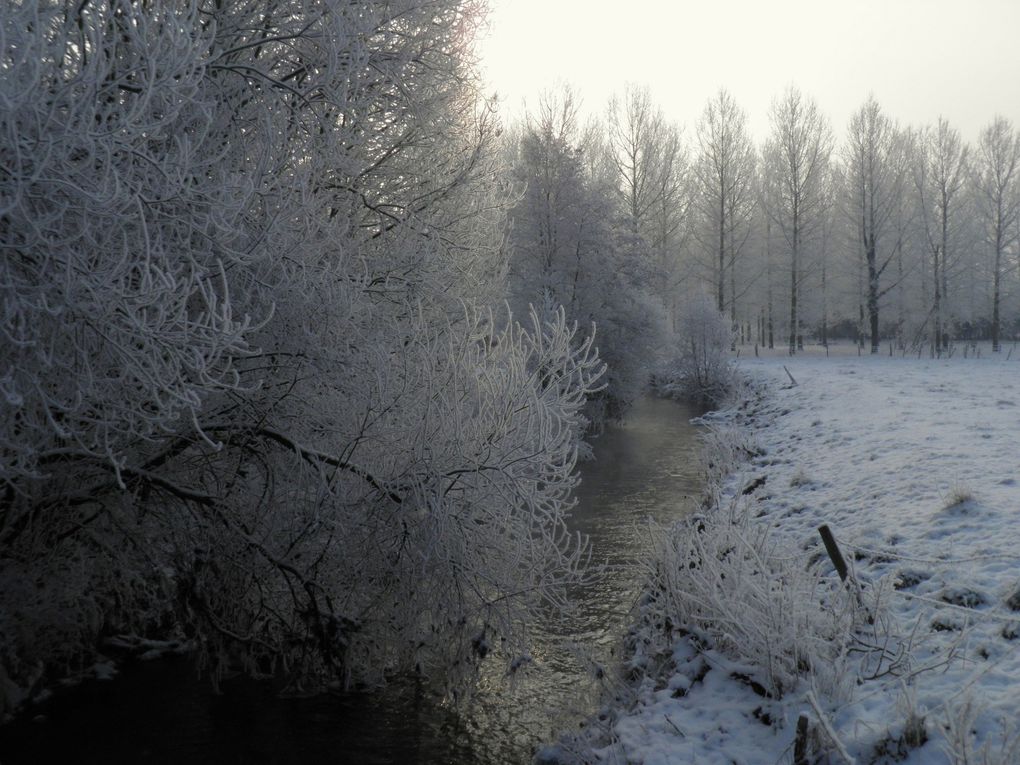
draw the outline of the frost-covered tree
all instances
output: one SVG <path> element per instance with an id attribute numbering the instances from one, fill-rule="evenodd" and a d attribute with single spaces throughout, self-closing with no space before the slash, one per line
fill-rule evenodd
<path id="1" fill-rule="evenodd" d="M 977 208 L 984 231 L 985 239 L 992 252 L 992 301 L 991 334 L 993 352 L 1000 351 L 1002 285 L 1005 254 L 1016 240 L 1016 226 L 1020 208 L 1020 137 L 1006 118 L 996 117 L 981 133 L 975 153 L 973 165 L 973 186 Z"/>
<path id="2" fill-rule="evenodd" d="M 3 689 L 32 682 L 38 665 L 59 673 L 85 660 L 100 636 L 121 632 L 187 637 L 214 672 L 238 661 L 252 672 L 283 672 L 294 680 L 379 680 L 394 671 L 415 671 L 463 690 L 480 658 L 499 653 L 509 662 L 526 650 L 528 617 L 560 603 L 585 551 L 563 528 L 586 395 L 598 389 L 602 363 L 560 312 L 518 322 L 484 307 L 503 298 L 505 197 L 495 157 L 496 124 L 477 92 L 470 48 L 479 8 L 461 0 L 372 2 L 217 0 L 89 3 L 41 1 L 0 4 L 3 64 L 0 68 L 0 292 L 0 396 L 0 676 Z"/>
<path id="3" fill-rule="evenodd" d="M 522 193 L 513 210 L 510 240 L 510 291 L 515 312 L 527 311 L 530 304 L 549 314 L 563 307 L 568 318 L 584 327 L 596 327 L 600 354 L 608 366 L 605 391 L 592 400 L 589 412 L 596 429 L 605 419 L 618 417 L 638 392 L 643 382 L 642 373 L 662 334 L 662 309 L 649 297 L 641 277 L 646 271 L 628 255 L 626 219 L 619 212 L 615 171 L 598 124 L 582 129 L 578 123 L 578 104 L 569 90 L 543 97 L 536 114 L 528 117 L 512 153 L 515 179 Z"/>
<path id="4" fill-rule="evenodd" d="M 858 247 L 863 260 L 865 301 L 871 352 L 878 353 L 880 338 L 879 309 L 881 299 L 896 286 L 896 281 L 883 287 L 883 277 L 899 251 L 893 239 L 896 222 L 893 217 L 898 213 L 908 176 L 904 162 L 899 161 L 901 141 L 895 127 L 874 98 L 870 98 L 852 115 L 842 153 L 845 172 L 845 191 L 848 214 L 853 222 Z"/>
<path id="5" fill-rule="evenodd" d="M 784 240 L 789 256 L 790 313 L 789 352 L 796 353 L 800 331 L 799 295 L 801 284 L 809 270 L 808 258 L 824 220 L 829 200 L 825 185 L 829 182 L 829 160 L 832 148 L 832 135 L 827 121 L 814 100 L 803 95 L 798 89 L 791 87 L 773 103 L 771 114 L 771 133 L 765 144 L 763 163 L 763 199 L 769 217 Z"/>
<path id="6" fill-rule="evenodd" d="M 959 253 L 955 252 L 961 226 L 962 194 L 965 182 L 968 153 L 958 131 L 950 127 L 945 119 L 940 118 L 936 126 L 925 128 L 917 142 L 914 166 L 914 178 L 932 275 L 931 323 L 934 352 L 939 355 L 946 350 L 949 336 L 946 307 L 950 283 L 949 271 Z"/>
<path id="7" fill-rule="evenodd" d="M 747 131 L 747 116 L 726 90 L 721 90 L 706 106 L 696 129 L 698 151 L 693 174 L 696 198 L 695 207 L 699 219 L 698 240 L 701 247 L 710 257 L 712 280 L 719 312 L 729 310 L 732 324 L 737 322 L 736 302 L 737 266 L 749 238 L 757 205 L 756 170 L 756 153 Z"/>
<path id="8" fill-rule="evenodd" d="M 729 354 L 733 331 L 726 314 L 719 311 L 712 297 L 703 294 L 691 296 L 683 303 L 676 338 L 675 356 L 665 368 L 659 386 L 666 392 L 702 405 L 717 406 L 733 391 L 737 378 L 736 372 Z"/>
<path id="9" fill-rule="evenodd" d="M 654 287 L 666 308 L 675 307 L 679 273 L 680 252 L 686 238 L 686 217 L 689 205 L 687 182 L 689 160 L 679 128 L 668 121 L 653 101 L 648 89 L 629 85 L 621 96 L 613 96 L 608 107 L 608 134 L 609 154 L 615 173 L 628 239 L 624 243 L 639 267 L 645 270 L 644 280 Z"/>

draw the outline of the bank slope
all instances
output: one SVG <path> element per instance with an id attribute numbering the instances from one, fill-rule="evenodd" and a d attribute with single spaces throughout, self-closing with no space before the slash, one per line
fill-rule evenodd
<path id="1" fill-rule="evenodd" d="M 822 603 L 840 624 L 839 579 L 817 531 L 824 523 L 833 531 L 857 584 L 842 593 L 860 600 L 846 624 L 847 640 L 835 646 L 831 670 L 845 675 L 820 684 L 819 667 L 810 667 L 778 694 L 769 692 L 769 668 L 745 664 L 754 635 L 745 624 L 728 625 L 719 617 L 742 604 L 684 606 L 690 625 L 671 625 L 672 653 L 638 690 L 636 704 L 613 727 L 614 743 L 598 751 L 600 759 L 633 762 L 789 762 L 821 753 L 832 761 L 934 763 L 1020 763 L 1016 710 L 1020 695 L 1020 386 L 1020 363 L 1002 358 L 934 360 L 801 356 L 741 361 L 742 368 L 764 391 L 742 406 L 708 419 L 719 428 L 743 433 L 749 454 L 723 479 L 713 516 L 741 516 L 738 532 L 725 520 L 726 533 L 764 539 L 766 584 L 759 586 L 781 601 L 789 578 L 816 571 L 818 591 L 799 600 L 810 612 Z M 670 609 L 653 601 L 645 611 L 645 633 L 662 627 Z M 706 533 L 689 524 L 672 532 L 679 538 Z M 732 588 L 717 588 L 716 600 L 745 596 Z M 798 742 L 797 721 L 804 715 L 810 732 Z M 715 613 L 716 624 L 689 618 L 693 613 Z M 765 643 L 774 626 L 759 624 Z M 636 662 L 643 662 L 640 638 L 636 639 Z M 749 610 L 745 619 L 764 619 Z M 805 642 L 819 637 L 802 631 Z"/>

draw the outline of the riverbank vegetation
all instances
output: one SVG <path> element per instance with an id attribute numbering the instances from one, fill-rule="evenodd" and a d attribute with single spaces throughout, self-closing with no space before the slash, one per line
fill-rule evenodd
<path id="1" fill-rule="evenodd" d="M 478 92 L 471 47 L 480 9 L 465 2 L 238 2 L 11 3 L 0 8 L 3 159 L 0 279 L 4 307 L 0 356 L 0 711 L 56 679 L 88 670 L 100 641 L 116 635 L 187 642 L 214 677 L 232 667 L 283 680 L 289 689 L 380 681 L 392 672 L 419 674 L 455 696 L 468 692 L 477 662 L 496 654 L 512 668 L 526 661 L 529 620 L 562 604 L 565 586 L 582 579 L 587 547 L 564 528 L 589 399 L 605 389 L 589 317 L 568 316 L 557 303 L 512 315 L 505 309 L 507 189 L 502 172 L 496 119 Z"/>
<path id="2" fill-rule="evenodd" d="M 1020 675 L 1015 649 L 1017 614 L 1013 563 L 1015 481 L 1010 477 L 1017 430 L 1009 414 L 1016 392 L 1014 363 L 995 358 L 940 360 L 829 358 L 816 350 L 812 357 L 752 360 L 740 364 L 756 387 L 741 403 L 707 416 L 705 456 L 709 490 L 701 512 L 662 532 L 627 645 L 631 680 L 587 735 L 564 740 L 550 757 L 563 761 L 712 761 L 717 755 L 749 762 L 838 762 L 1013 763 L 1020 753 L 1012 696 Z M 965 379 L 982 381 L 954 404 Z M 834 556 L 819 530 L 833 532 Z"/>
<path id="3" fill-rule="evenodd" d="M 678 314 L 678 328 L 675 338 L 675 355 L 661 366 L 652 376 L 652 387 L 660 394 L 686 400 L 706 409 L 722 408 L 726 402 L 738 398 L 743 391 L 743 381 L 731 357 L 731 349 L 735 343 L 734 332 L 726 316 L 717 310 L 712 300 L 706 295 L 698 295 L 685 302 Z"/>
<path id="4" fill-rule="evenodd" d="M 667 357 L 679 304 L 676 250 L 683 236 L 685 159 L 677 133 L 636 89 L 615 103 L 610 129 L 580 125 L 569 93 L 553 97 L 520 126 L 504 126 L 480 88 L 474 46 L 484 9 L 474 2 L 280 3 L 198 1 L 188 4 L 26 2 L 0 8 L 0 29 L 8 43 L 0 76 L 3 155 L 0 285 L 4 296 L 0 428 L 0 710 L 8 710 L 57 679 L 89 672 L 100 645 L 187 645 L 214 679 L 233 669 L 276 678 L 287 690 L 381 682 L 390 674 L 416 675 L 454 699 L 468 696 L 480 661 L 502 661 L 510 675 L 529 663 L 529 623 L 565 610 L 567 588 L 588 577 L 586 542 L 565 531 L 577 461 L 606 421 L 619 418 L 645 383 L 649 363 Z"/>

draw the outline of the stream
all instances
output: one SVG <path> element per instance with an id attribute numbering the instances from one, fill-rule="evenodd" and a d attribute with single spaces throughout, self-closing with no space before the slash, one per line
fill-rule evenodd
<path id="1" fill-rule="evenodd" d="M 278 699 L 267 685 L 241 678 L 224 681 L 221 694 L 212 693 L 208 682 L 197 676 L 189 656 L 127 664 L 112 681 L 90 681 L 56 695 L 27 718 L 0 727 L 0 765 L 39 763 L 177 763 L 192 765 L 228 763 L 272 763 L 518 765 L 529 762 L 536 746 L 577 725 L 597 708 L 597 689 L 582 660 L 561 646 L 566 638 L 587 647 L 600 663 L 613 663 L 612 652 L 626 628 L 640 578 L 640 560 L 648 546 L 647 518 L 667 523 L 689 511 L 701 493 L 697 430 L 688 420 L 698 412 L 669 400 L 647 397 L 636 402 L 625 423 L 610 428 L 594 442 L 595 460 L 582 464 L 577 506 L 568 521 L 571 528 L 591 537 L 595 560 L 608 564 L 608 575 L 577 595 L 580 605 L 563 635 L 539 629 L 534 653 L 535 669 L 525 681 L 510 689 L 496 676 L 483 675 L 474 705 L 463 715 L 435 705 L 420 689 L 401 683 L 380 691 Z"/>

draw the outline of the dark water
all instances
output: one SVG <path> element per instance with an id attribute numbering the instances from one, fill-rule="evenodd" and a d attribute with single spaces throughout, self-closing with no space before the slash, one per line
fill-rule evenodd
<path id="1" fill-rule="evenodd" d="M 535 668 L 527 680 L 508 690 L 496 673 L 484 677 L 472 711 L 461 715 L 435 705 L 414 687 L 394 687 L 381 692 L 279 699 L 268 686 L 241 679 L 225 682 L 220 696 L 212 693 L 207 682 L 197 677 L 187 656 L 126 665 L 114 681 L 92 681 L 56 697 L 43 708 L 38 721 L 20 720 L 0 728 L 0 765 L 52 762 L 83 763 L 333 763 L 519 764 L 529 762 L 536 745 L 571 727 L 596 708 L 597 690 L 581 658 L 561 645 L 566 637 L 587 648 L 598 662 L 609 663 L 635 597 L 640 559 L 649 541 L 647 518 L 668 522 L 686 512 L 701 490 L 696 429 L 687 421 L 695 413 L 671 401 L 648 398 L 638 402 L 625 424 L 610 429 L 595 442 L 595 461 L 586 463 L 570 527 L 591 537 L 595 558 L 608 564 L 608 573 L 597 585 L 577 594 L 580 604 L 564 634 L 540 633 L 534 653 Z"/>

